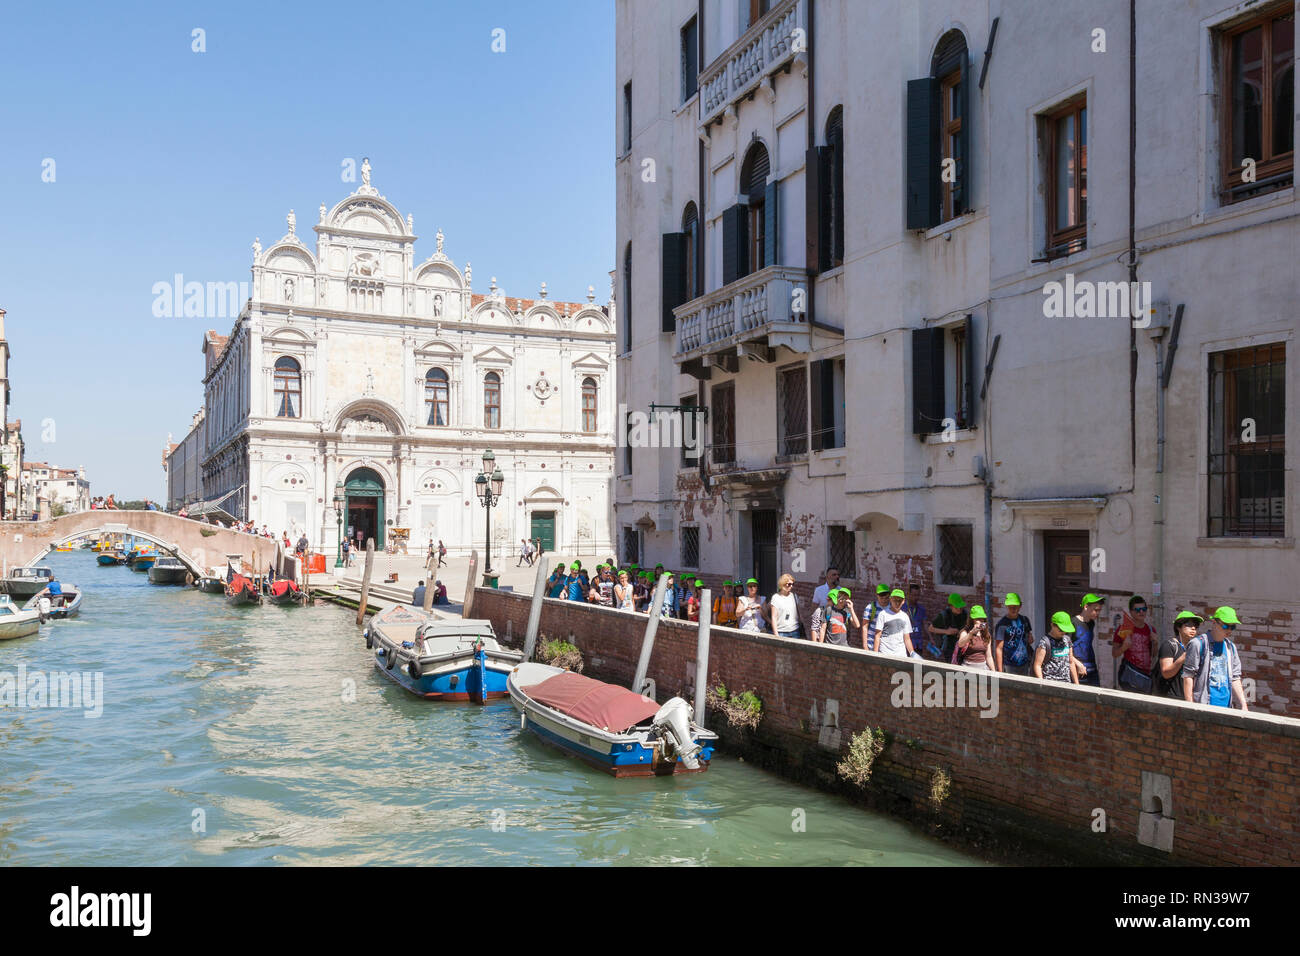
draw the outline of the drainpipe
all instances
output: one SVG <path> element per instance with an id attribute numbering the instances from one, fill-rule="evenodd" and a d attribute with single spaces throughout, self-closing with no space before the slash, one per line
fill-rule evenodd
<path id="1" fill-rule="evenodd" d="M 1128 199 L 1128 249 L 1130 290 L 1136 288 L 1137 276 L 1137 263 L 1135 215 L 1136 175 L 1136 0 L 1130 0 L 1129 23 L 1129 126 Z M 1136 479 L 1136 384 L 1138 365 L 1136 330 L 1130 321 L 1130 461 L 1133 474 Z"/>

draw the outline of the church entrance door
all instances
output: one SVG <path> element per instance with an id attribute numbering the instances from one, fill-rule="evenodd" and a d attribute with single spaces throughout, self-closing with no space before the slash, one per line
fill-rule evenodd
<path id="1" fill-rule="evenodd" d="M 376 550 L 384 548 L 384 484 L 382 478 L 370 468 L 360 468 L 350 474 L 345 486 L 347 515 L 346 524 L 352 528 L 353 541 L 364 551 L 366 539 L 374 537 Z"/>

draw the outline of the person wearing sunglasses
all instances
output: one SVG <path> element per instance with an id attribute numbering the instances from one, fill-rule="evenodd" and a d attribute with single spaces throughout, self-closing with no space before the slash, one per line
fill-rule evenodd
<path id="1" fill-rule="evenodd" d="M 1230 636 L 1240 622 L 1233 608 L 1219 607 L 1211 619 L 1209 632 L 1189 641 L 1182 673 L 1184 701 L 1248 710 L 1241 679 L 1241 664 L 1239 654 Z"/>
<path id="2" fill-rule="evenodd" d="M 1160 644 L 1154 691 L 1157 697 L 1184 700 L 1181 672 L 1185 662 L 1187 646 L 1195 639 L 1197 630 L 1203 622 L 1203 618 L 1185 609 L 1174 618 L 1172 635 Z"/>
<path id="3" fill-rule="evenodd" d="M 1129 610 L 1112 636 L 1111 656 L 1118 661 L 1116 673 L 1116 684 L 1118 688 L 1144 694 L 1150 693 L 1152 686 L 1152 664 L 1156 646 L 1156 636 L 1148 621 L 1149 606 L 1146 600 L 1140 596 L 1133 596 L 1128 603 Z"/>

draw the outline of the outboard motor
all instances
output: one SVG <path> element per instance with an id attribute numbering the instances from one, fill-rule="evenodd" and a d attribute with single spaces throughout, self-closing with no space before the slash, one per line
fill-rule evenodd
<path id="1" fill-rule="evenodd" d="M 39 613 L 39 618 L 42 623 L 49 619 L 52 605 L 48 596 L 42 596 L 38 601 L 37 605 Z"/>
<path id="2" fill-rule="evenodd" d="M 661 731 L 673 743 L 675 752 L 689 770 L 697 770 L 699 766 L 698 755 L 702 748 L 694 740 L 690 729 L 691 707 L 686 701 L 679 697 L 674 697 L 665 703 L 655 715 L 652 722 L 653 727 Z"/>

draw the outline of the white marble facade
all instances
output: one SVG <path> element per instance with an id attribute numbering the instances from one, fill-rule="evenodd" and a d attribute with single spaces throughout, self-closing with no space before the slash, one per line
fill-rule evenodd
<path id="1" fill-rule="evenodd" d="M 382 485 L 383 539 L 391 528 L 409 528 L 413 551 L 441 538 L 453 555 L 484 547 L 484 514 L 473 488 L 483 450 L 491 448 L 505 477 L 503 500 L 491 513 L 495 555 L 517 552 L 519 540 L 553 512 L 555 548 L 571 553 L 607 555 L 611 548 L 611 485 L 615 415 L 613 303 L 598 306 L 590 286 L 586 303 L 551 302 L 543 287 L 536 300 L 506 298 L 493 276 L 488 294 L 473 293 L 469 262 L 462 271 L 445 253 L 440 229 L 433 254 L 417 262 L 412 216 L 404 216 L 371 185 L 367 162 L 361 187 L 330 210 L 321 204 L 314 252 L 301 240 L 291 211 L 286 235 L 263 251 L 255 241 L 251 297 L 226 341 L 211 333 L 205 338 L 207 424 L 204 495 L 276 532 L 305 530 L 311 542 L 333 552 L 337 534 L 334 488 L 368 468 Z M 494 422 L 484 404 L 493 378 L 499 381 L 499 411 Z"/>

